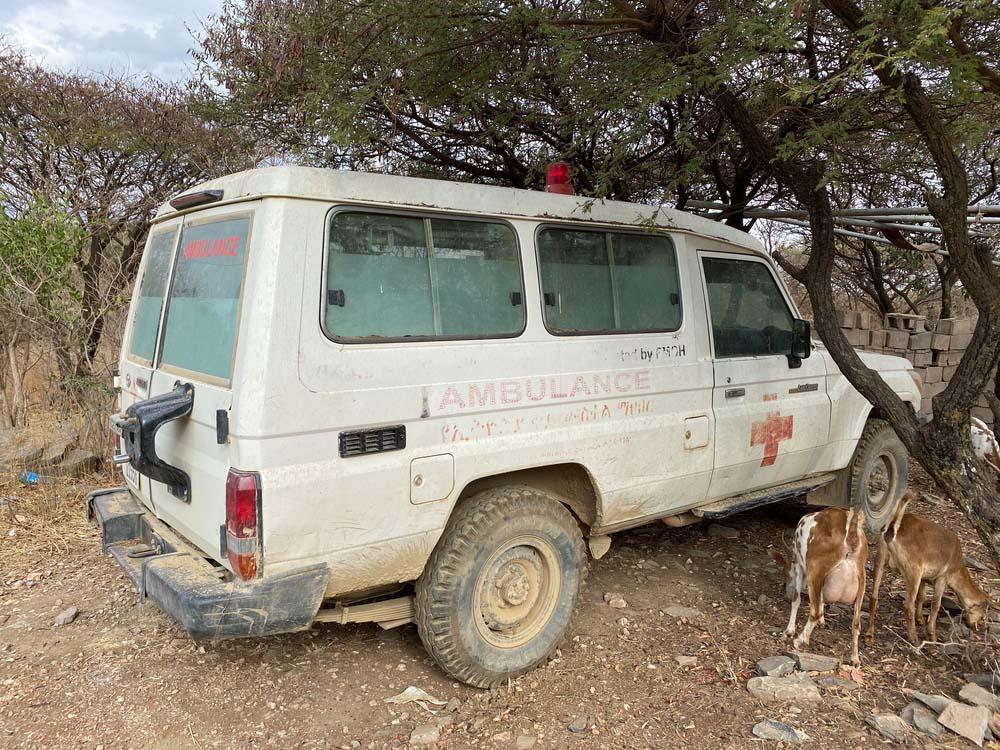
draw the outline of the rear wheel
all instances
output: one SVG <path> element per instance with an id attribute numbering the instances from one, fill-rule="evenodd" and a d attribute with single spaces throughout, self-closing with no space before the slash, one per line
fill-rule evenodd
<path id="1" fill-rule="evenodd" d="M 867 423 L 860 439 L 849 469 L 849 505 L 864 510 L 868 531 L 875 533 L 880 532 L 890 519 L 905 488 L 908 475 L 908 453 L 887 421 L 872 418 Z"/>
<path id="2" fill-rule="evenodd" d="M 539 665 L 555 650 L 568 628 L 585 570 L 585 551 L 578 522 L 554 496 L 528 487 L 507 487 L 484 491 L 466 500 L 453 516 L 416 586 L 416 621 L 422 641 L 433 658 L 450 675 L 473 686 L 488 687 Z"/>

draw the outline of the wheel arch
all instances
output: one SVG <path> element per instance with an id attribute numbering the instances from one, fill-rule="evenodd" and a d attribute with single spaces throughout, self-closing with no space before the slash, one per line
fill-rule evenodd
<path id="1" fill-rule="evenodd" d="M 464 501 L 482 491 L 506 485 L 518 485 L 529 486 L 555 496 L 565 505 L 587 531 L 594 526 L 600 516 L 602 495 L 591 473 L 582 464 L 571 462 L 562 463 L 498 473 L 484 476 L 471 480 L 463 487 L 451 512 L 452 515 Z"/>

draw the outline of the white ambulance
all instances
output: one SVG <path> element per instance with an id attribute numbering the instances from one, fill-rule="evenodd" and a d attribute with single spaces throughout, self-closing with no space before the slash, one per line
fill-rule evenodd
<path id="1" fill-rule="evenodd" d="M 474 686 L 489 686 L 543 662 L 567 631 L 587 562 L 587 546 L 599 558 L 614 532 L 661 519 L 671 526 L 712 519 L 785 498 L 863 507 L 873 529 L 885 521 L 906 484 L 907 456 L 898 439 L 811 338 L 771 261 L 749 235 L 683 212 L 568 195 L 341 171 L 280 167 L 240 173 L 203 185 L 160 208 L 147 243 L 120 355 L 120 412 L 113 416 L 126 487 L 92 492 L 87 507 L 102 529 L 104 545 L 148 596 L 199 639 L 257 636 L 304 629 L 318 622 L 375 622 L 389 628 L 414 621 L 427 648 L 446 673 Z M 918 408 L 921 382 L 905 359 L 862 353 L 901 398 Z"/>

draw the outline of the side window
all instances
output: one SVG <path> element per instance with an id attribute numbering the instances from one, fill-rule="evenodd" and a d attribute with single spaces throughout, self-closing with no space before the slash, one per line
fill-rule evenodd
<path id="1" fill-rule="evenodd" d="M 538 246 L 546 325 L 555 334 L 569 334 L 617 332 L 672 331 L 680 327 L 682 315 L 675 249 L 667 236 L 655 234 L 622 233 L 547 227 L 538 232 Z"/>
<path id="2" fill-rule="evenodd" d="M 715 357 L 727 357 L 784 354 L 790 350 L 793 317 L 770 270 L 763 262 L 705 257 L 703 262 L 715 347 Z"/>
<path id="3" fill-rule="evenodd" d="M 521 272 L 515 233 L 504 223 L 343 211 L 334 213 L 330 219 L 324 324 L 327 334 L 337 339 L 476 338 L 518 335 L 525 323 Z"/>

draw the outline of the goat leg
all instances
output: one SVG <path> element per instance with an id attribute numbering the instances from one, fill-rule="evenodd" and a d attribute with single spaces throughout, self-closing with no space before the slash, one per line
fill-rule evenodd
<path id="1" fill-rule="evenodd" d="M 810 611 L 808 620 L 802 631 L 792 644 L 798 649 L 809 644 L 810 639 L 813 629 L 824 622 L 823 585 L 827 571 L 819 573 L 810 570 L 807 575 Z"/>
<path id="2" fill-rule="evenodd" d="M 927 625 L 929 637 L 931 641 L 937 641 L 936 630 L 937 619 L 940 611 L 942 598 L 947 584 L 947 580 L 945 576 L 941 576 L 933 582 L 933 598 L 932 605 Z"/>
<path id="3" fill-rule="evenodd" d="M 869 603 L 869 614 L 866 632 L 867 638 L 870 642 L 874 640 L 874 635 L 876 612 L 880 587 L 886 561 L 887 553 L 887 546 L 884 538 L 880 535 L 879 540 L 877 558 L 875 566 L 872 592 Z"/>
<path id="4" fill-rule="evenodd" d="M 915 605 L 916 609 L 915 614 L 915 623 L 922 626 L 925 622 L 924 612 L 927 599 L 927 585 L 922 583 L 918 587 L 918 593 Z"/>
<path id="5" fill-rule="evenodd" d="M 904 601 L 904 614 L 906 619 L 907 633 L 910 643 L 917 648 L 920 644 L 917 634 L 915 619 L 915 605 L 922 582 L 920 575 L 915 577 L 911 575 L 906 576 L 906 597 Z"/>
<path id="6" fill-rule="evenodd" d="M 861 613 L 866 583 L 866 570 L 863 559 L 858 567 L 858 588 L 854 603 L 854 611 L 852 625 L 852 641 L 851 664 L 854 666 L 860 666 L 859 645 L 859 639 L 861 627 Z"/>

